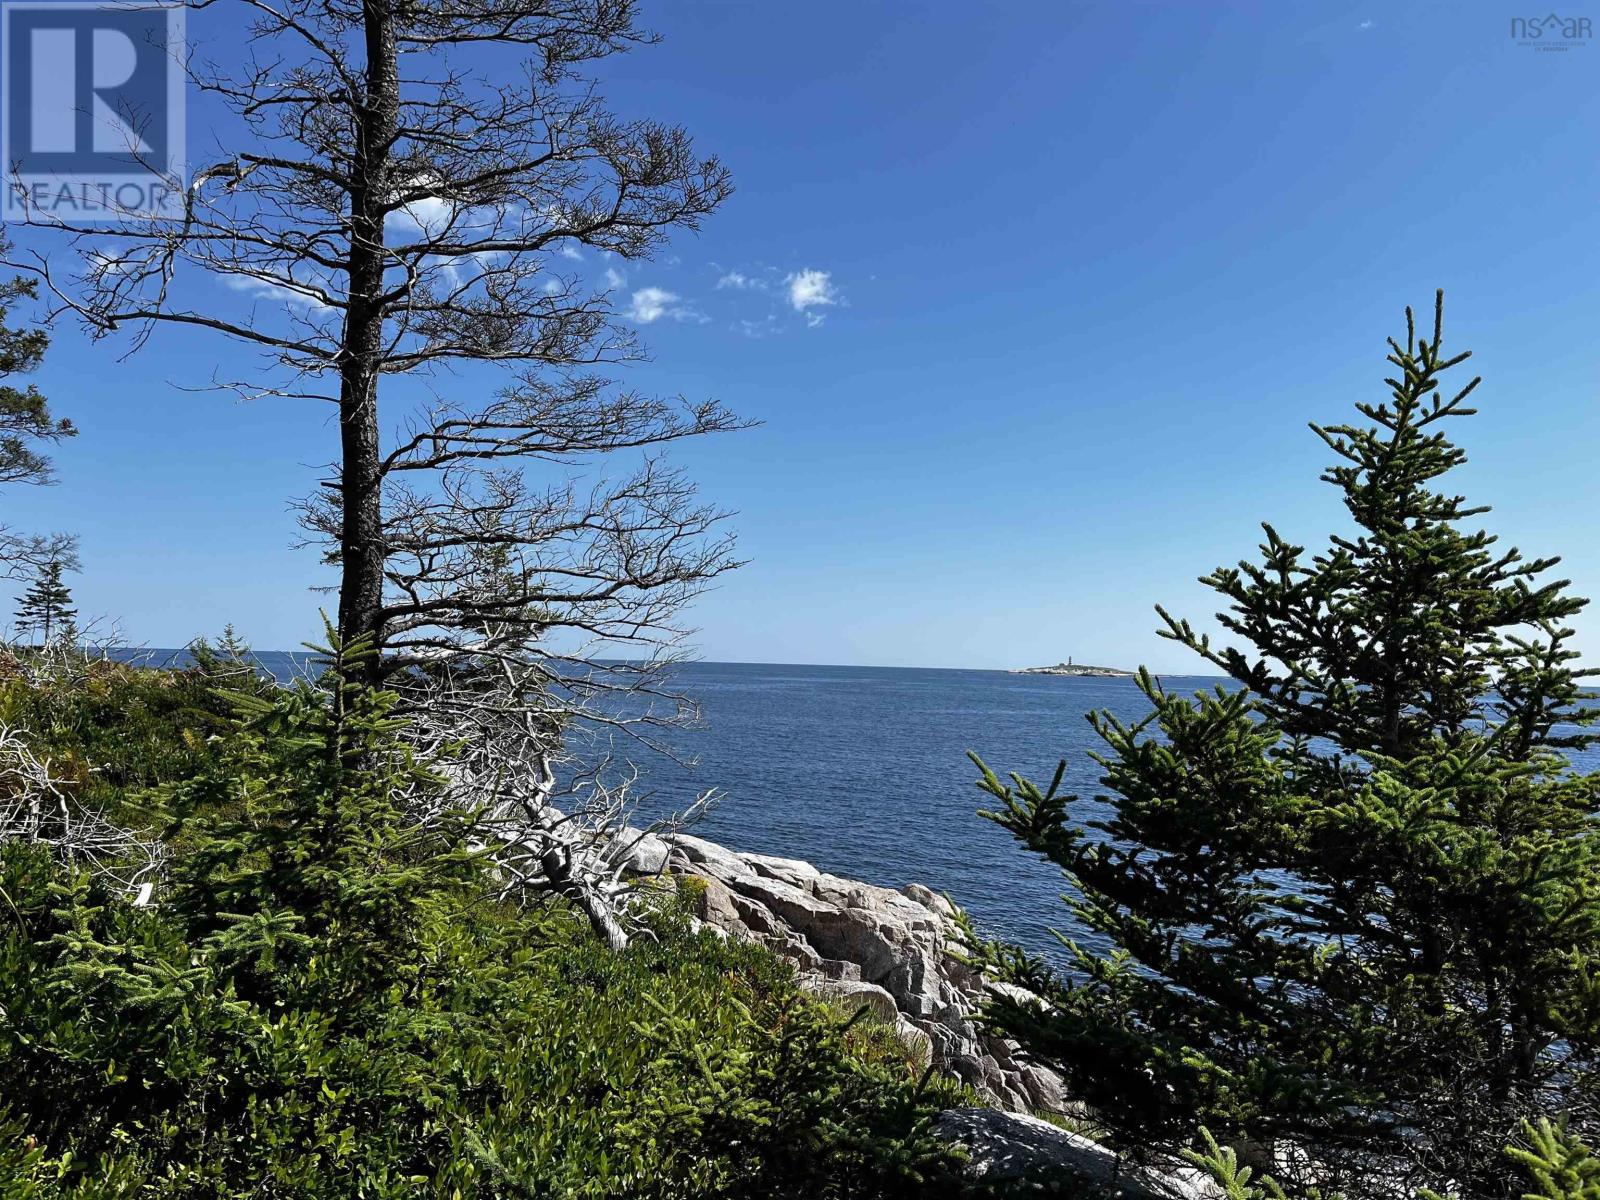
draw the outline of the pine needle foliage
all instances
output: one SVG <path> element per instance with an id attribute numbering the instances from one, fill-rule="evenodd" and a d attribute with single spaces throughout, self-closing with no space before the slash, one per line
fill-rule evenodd
<path id="1" fill-rule="evenodd" d="M 1600 1159 L 1568 1129 L 1566 1122 L 1541 1117 L 1537 1122 L 1525 1122 L 1523 1128 L 1523 1145 L 1508 1146 L 1507 1154 L 1513 1162 L 1521 1166 L 1532 1181 L 1533 1188 L 1524 1194 L 1523 1200 L 1600 1200 Z"/>
<path id="2" fill-rule="evenodd" d="M 148 908 L 129 903 L 33 846 L 0 844 L 0 1197 L 45 1200 L 416 1197 L 462 1200 L 491 1197 L 939 1197 L 959 1190 L 959 1155 L 933 1138 L 927 1125 L 951 1090 L 849 1053 L 843 1020 L 799 992 L 789 969 L 762 949 L 694 934 L 669 906 L 626 954 L 612 953 L 560 906 L 531 913 L 499 904 L 466 820 L 418 826 L 408 815 L 440 782 L 406 751 L 390 694 L 353 682 L 363 646 L 339 647 L 334 639 L 323 685 L 233 693 L 237 717 L 188 777 L 158 787 L 147 803 L 165 814 L 177 856 L 167 887 Z"/>
<path id="3" fill-rule="evenodd" d="M 71 590 L 62 578 L 65 564 L 60 558 L 52 558 L 36 568 L 33 580 L 19 600 L 15 615 L 16 628 L 19 634 L 32 634 L 45 644 L 76 641 L 76 609 L 72 606 Z"/>
<path id="4" fill-rule="evenodd" d="M 1510 1162 L 1521 1169 L 1527 1185 L 1534 1189 L 1522 1193 L 1522 1200 L 1600 1200 L 1600 1161 L 1590 1148 L 1570 1133 L 1565 1124 L 1541 1117 L 1537 1122 L 1523 1122 L 1521 1144 L 1510 1145 L 1505 1152 Z M 1241 1164 L 1233 1148 L 1220 1146 L 1207 1129 L 1200 1130 L 1201 1149 L 1186 1151 L 1184 1158 L 1207 1173 L 1225 1200 L 1287 1200 L 1283 1188 L 1269 1175 L 1260 1175 L 1252 1168 Z M 1425 1188 L 1417 1193 L 1416 1200 L 1444 1200 L 1436 1193 Z M 1321 1194 L 1313 1188 L 1307 1192 L 1309 1200 L 1321 1200 Z"/>
<path id="5" fill-rule="evenodd" d="M 1259 557 L 1203 578 L 1228 604 L 1216 619 L 1235 642 L 1224 647 L 1164 612 L 1165 632 L 1233 679 L 1209 694 L 1175 696 L 1144 672 L 1137 677 L 1152 712 L 1137 723 L 1093 713 L 1107 796 L 1086 799 L 1015 776 L 1005 781 L 975 758 L 994 806 L 984 814 L 1066 873 L 1075 921 L 1109 950 L 1070 939 L 1067 973 L 1012 948 L 974 940 L 974 957 L 993 977 L 1039 993 L 1046 1007 L 996 996 L 991 1021 L 1063 1071 L 1125 1145 L 1182 1150 L 1202 1123 L 1239 1145 L 1296 1150 L 1344 1194 L 1407 1194 L 1416 1186 L 1446 1184 L 1486 1198 L 1516 1194 L 1516 1171 L 1500 1152 L 1525 1118 L 1571 1110 L 1574 1132 L 1591 1132 L 1600 1028 L 1600 842 L 1596 777 L 1573 772 L 1566 756 L 1595 740 L 1568 619 L 1585 604 L 1549 573 L 1557 559 L 1526 559 L 1475 525 L 1484 513 L 1442 482 L 1466 457 L 1449 438 L 1479 380 L 1446 391 L 1441 378 L 1468 356 L 1443 351 L 1441 296 L 1430 336 L 1419 336 L 1409 309 L 1404 340 L 1390 340 L 1388 400 L 1356 405 L 1361 422 L 1313 428 L 1337 460 L 1321 477 L 1339 492 L 1351 524 L 1314 555 L 1267 526 Z"/>
<path id="6" fill-rule="evenodd" d="M 52 467 L 41 447 L 74 436 L 77 431 L 70 420 L 55 417 L 49 410 L 47 399 L 31 384 L 18 388 L 11 379 L 38 369 L 50 341 L 44 329 L 8 323 L 11 311 L 20 301 L 33 300 L 37 294 L 37 283 L 19 276 L 0 281 L 0 483 L 49 483 Z M 7 240 L 0 236 L 0 254 L 12 249 Z"/>

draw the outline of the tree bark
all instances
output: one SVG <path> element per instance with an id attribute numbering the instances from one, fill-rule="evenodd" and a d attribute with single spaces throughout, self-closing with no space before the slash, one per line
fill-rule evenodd
<path id="1" fill-rule="evenodd" d="M 397 132 L 399 107 L 397 54 L 392 0 L 365 0 L 366 95 L 357 116 L 356 149 L 351 191 L 351 237 L 348 262 L 349 298 L 340 363 L 341 506 L 339 632 L 345 643 L 364 637 L 371 640 L 373 657 L 364 661 L 358 674 L 375 683 L 381 676 L 384 557 L 377 389 L 383 346 L 384 219 L 391 186 L 388 168 Z"/>

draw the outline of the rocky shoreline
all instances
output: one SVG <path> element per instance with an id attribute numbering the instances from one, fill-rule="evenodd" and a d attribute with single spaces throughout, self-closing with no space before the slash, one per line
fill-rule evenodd
<path id="1" fill-rule="evenodd" d="M 737 851 L 681 832 L 667 837 L 628 831 L 621 865 L 633 876 L 675 876 L 695 879 L 695 917 L 724 935 L 756 941 L 794 964 L 802 985 L 815 992 L 866 1005 L 939 1070 L 965 1081 L 993 1107 L 959 1109 L 941 1114 L 936 1128 L 969 1148 L 974 1175 L 996 1180 L 1036 1173 L 1068 1174 L 1131 1197 L 1200 1197 L 1213 1194 L 1195 1170 L 1175 1165 L 1158 1172 L 1133 1168 L 1105 1148 L 1046 1119 L 1081 1116 L 1054 1070 L 1026 1060 L 1016 1045 L 981 1028 L 975 1021 L 983 996 L 983 982 L 958 957 L 954 909 L 946 899 L 916 882 L 894 889 L 831 875 L 802 860 Z"/>
<path id="2" fill-rule="evenodd" d="M 1065 1112 L 1066 1097 L 1059 1077 L 1049 1069 L 1022 1061 L 1014 1046 L 978 1028 L 973 1021 L 982 997 L 982 982 L 954 956 L 956 930 L 949 901 L 914 882 L 897 891 L 831 875 L 802 860 L 733 851 L 695 836 L 679 835 L 656 853 L 658 870 L 699 878 L 696 916 L 724 933 L 760 942 L 794 963 L 804 985 L 814 991 L 868 1004 L 896 1027 L 906 1042 L 921 1048 L 935 1067 L 965 1081 L 996 1104 L 1015 1112 Z"/>

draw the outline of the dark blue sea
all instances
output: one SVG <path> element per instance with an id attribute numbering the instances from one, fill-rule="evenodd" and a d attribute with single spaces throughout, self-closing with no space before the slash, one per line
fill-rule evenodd
<path id="1" fill-rule="evenodd" d="M 1093 795 L 1101 773 L 1087 752 L 1100 745 L 1084 714 L 1102 707 L 1130 720 L 1146 715 L 1148 704 L 1132 679 L 1026 676 L 997 671 L 702 663 L 683 669 L 680 688 L 700 702 L 705 728 L 677 735 L 676 744 L 699 759 L 692 771 L 664 761 L 647 766 L 657 808 L 679 807 L 710 786 L 727 793 L 698 832 L 735 848 L 803 858 L 832 873 L 897 887 L 913 880 L 948 894 L 971 913 L 983 929 L 1045 953 L 1058 948 L 1048 929 L 1066 922 L 1059 871 L 1022 851 L 1002 829 L 976 815 L 988 797 L 978 790 L 966 750 L 974 750 L 1000 775 L 1015 770 L 1045 783 L 1063 757 L 1069 789 Z M 1216 687 L 1218 679 L 1163 677 L 1169 690 Z"/>

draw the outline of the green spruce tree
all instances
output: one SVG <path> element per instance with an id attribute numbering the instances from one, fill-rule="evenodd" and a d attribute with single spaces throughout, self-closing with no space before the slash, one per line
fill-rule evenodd
<path id="1" fill-rule="evenodd" d="M 6 382 L 0 383 L 0 483 L 44 483 L 50 479 L 50 463 L 38 447 L 76 434 L 72 421 L 53 417 L 45 398 L 34 385 L 18 387 Z M 37 291 L 35 282 L 18 277 L 0 283 L 0 381 L 36 370 L 48 345 L 48 336 L 41 328 L 11 327 L 5 322 L 11 308 L 19 300 L 32 299 Z M 0 238 L 0 254 L 10 247 Z"/>
<path id="2" fill-rule="evenodd" d="M 1526 560 L 1473 526 L 1484 511 L 1440 485 L 1465 456 L 1446 436 L 1479 380 L 1446 395 L 1439 378 L 1467 357 L 1442 351 L 1442 297 L 1430 337 L 1417 337 L 1409 309 L 1405 342 L 1391 341 L 1388 401 L 1357 404 L 1362 423 L 1314 428 L 1338 460 L 1322 477 L 1340 492 L 1352 524 L 1315 555 L 1266 526 L 1260 558 L 1203 578 L 1229 604 L 1217 621 L 1240 644 L 1222 647 L 1162 610 L 1165 631 L 1236 682 L 1188 699 L 1138 677 L 1154 711 L 1132 725 L 1103 712 L 1089 718 L 1104 741 L 1104 805 L 1020 778 L 1005 783 L 980 762 L 981 786 L 1000 802 L 988 816 L 1065 871 L 1078 924 L 1109 951 L 1072 939 L 1066 973 L 1007 946 L 975 942 L 976 958 L 995 978 L 1038 992 L 1046 1006 L 997 995 L 991 1020 L 1058 1067 L 1125 1145 L 1182 1149 L 1202 1123 L 1259 1153 L 1298 1147 L 1277 1165 L 1287 1186 L 1302 1168 L 1348 1194 L 1406 1195 L 1415 1183 L 1472 1196 L 1508 1196 L 1522 1190 L 1501 1151 L 1526 1117 L 1570 1111 L 1573 1132 L 1593 1139 L 1600 995 L 1590 964 L 1600 952 L 1600 835 L 1596 777 L 1575 774 L 1564 755 L 1592 741 L 1567 620 L 1586 603 L 1546 576 L 1556 559 Z"/>
<path id="3" fill-rule="evenodd" d="M 77 638 L 76 610 L 73 606 L 70 590 L 62 578 L 65 563 L 60 558 L 52 558 L 37 568 L 34 580 L 20 599 L 15 615 L 18 634 L 34 633 L 42 646 Z"/>
<path id="4" fill-rule="evenodd" d="M 19 276 L 0 282 L 0 484 L 46 484 L 51 482 L 51 462 L 42 448 L 77 434 L 72 421 L 52 415 L 44 395 L 33 385 L 15 386 L 10 379 L 33 372 L 41 364 L 49 339 L 43 328 L 9 325 L 10 310 L 20 301 L 34 299 L 37 283 Z M 75 541 L 68 535 L 29 535 L 9 529 L 0 509 L 0 573 L 17 577 L 52 557 L 71 558 Z M 10 249 L 10 243 L 0 236 L 0 257 Z"/>

